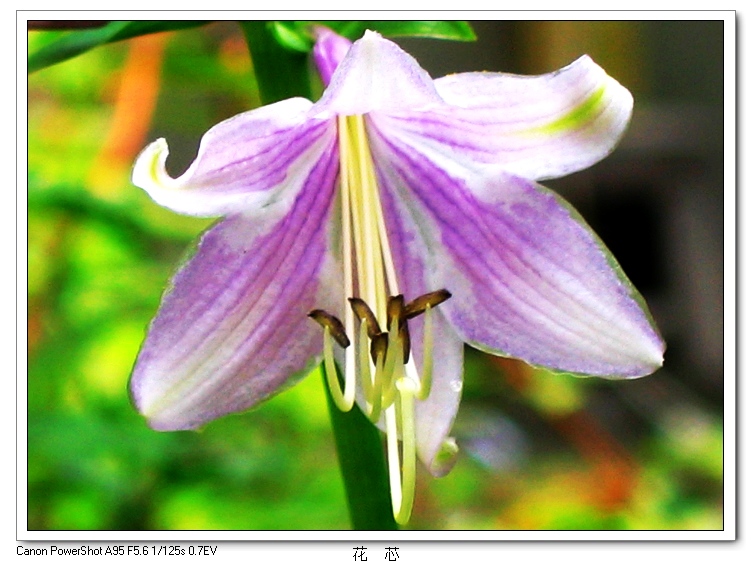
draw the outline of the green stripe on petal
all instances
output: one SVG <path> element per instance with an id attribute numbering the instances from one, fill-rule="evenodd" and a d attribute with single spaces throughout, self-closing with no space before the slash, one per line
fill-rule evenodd
<path id="1" fill-rule="evenodd" d="M 630 119 L 633 103 L 631 94 L 588 57 L 583 56 L 571 64 L 555 72 L 538 76 L 486 73 L 469 73 L 452 75 L 436 80 L 435 86 L 448 107 L 429 108 L 420 115 L 401 115 L 385 125 L 390 127 L 389 134 L 410 135 L 412 144 L 431 144 L 433 149 L 454 160 L 460 158 L 479 163 L 498 165 L 510 173 L 534 180 L 558 177 L 589 167 L 609 154 L 622 136 Z"/>
<path id="2" fill-rule="evenodd" d="M 524 134 L 543 134 L 552 135 L 561 133 L 567 131 L 573 131 L 586 126 L 588 122 L 594 121 L 605 106 L 604 99 L 607 86 L 603 85 L 592 93 L 589 97 L 567 114 L 546 125 L 526 130 Z"/>

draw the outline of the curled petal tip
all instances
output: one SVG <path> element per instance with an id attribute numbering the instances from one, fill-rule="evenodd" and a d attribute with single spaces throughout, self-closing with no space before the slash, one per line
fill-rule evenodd
<path id="1" fill-rule="evenodd" d="M 442 477 L 449 473 L 456 463 L 458 458 L 459 447 L 453 437 L 449 437 L 443 441 L 429 468 L 432 474 L 436 477 Z"/>
<path id="2" fill-rule="evenodd" d="M 163 138 L 159 138 L 144 148 L 137 158 L 134 167 L 132 174 L 132 183 L 148 192 L 155 186 L 166 187 L 175 180 L 168 175 L 165 168 L 166 162 L 169 152 L 167 141 Z"/>

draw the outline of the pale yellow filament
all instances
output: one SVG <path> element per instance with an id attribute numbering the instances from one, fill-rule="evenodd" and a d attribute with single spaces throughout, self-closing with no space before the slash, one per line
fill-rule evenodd
<path id="1" fill-rule="evenodd" d="M 427 316 L 424 331 L 424 362 L 423 376 L 419 377 L 412 357 L 403 365 L 403 343 L 399 336 L 399 321 L 393 320 L 391 325 L 387 325 L 387 304 L 389 297 L 400 293 L 363 116 L 338 116 L 344 276 L 345 286 L 345 331 L 353 343 L 345 349 L 345 389 L 341 392 L 336 375 L 329 327 L 325 328 L 325 364 L 328 382 L 337 406 L 346 411 L 352 407 L 358 370 L 367 408 L 366 415 L 375 423 L 383 415 L 387 437 L 387 453 L 393 512 L 397 523 L 405 524 L 409 518 L 414 498 L 416 457 L 414 398 L 425 399 L 430 389 L 431 379 L 431 322 Z M 356 338 L 355 316 L 346 298 L 355 294 L 356 278 L 358 295 L 373 311 L 379 324 L 389 331 L 387 350 L 371 360 L 367 323 L 361 320 Z M 355 270 L 357 277 L 353 278 L 353 246 L 355 255 Z"/>
<path id="2" fill-rule="evenodd" d="M 344 387 L 342 391 L 333 364 L 333 352 L 331 348 L 330 336 L 327 327 L 325 331 L 324 354 L 327 379 L 333 399 L 338 408 L 344 411 L 349 411 L 354 405 L 356 381 L 354 345 L 351 345 L 345 349 L 345 358 Z M 347 170 L 350 159 L 348 151 L 349 147 L 347 142 L 342 142 L 342 129 L 338 121 L 340 132 L 340 140 L 339 144 L 341 168 L 340 180 L 341 184 L 342 214 L 342 249 L 345 287 L 352 287 L 352 249 L 351 245 L 352 219 L 350 212 L 350 191 L 345 184 L 345 179 L 348 175 Z M 345 321 L 345 329 L 348 334 L 352 334 L 354 330 L 354 315 L 348 304 L 346 293 L 344 297 Z M 332 366 L 327 365 L 327 356 L 329 356 Z"/>
<path id="3" fill-rule="evenodd" d="M 423 371 L 419 386 L 421 386 L 416 396 L 419 400 L 425 400 L 429 395 L 432 383 L 433 367 L 433 355 L 432 351 L 433 337 L 433 312 L 429 303 L 424 313 L 423 364 Z"/>
<path id="4" fill-rule="evenodd" d="M 332 345 L 332 339 L 329 326 L 325 326 L 324 331 L 324 365 L 327 382 L 330 388 L 333 400 L 339 409 L 343 411 L 348 411 L 352 408 L 354 400 L 354 383 L 346 384 L 345 391 L 341 391 L 336 369 Z"/>

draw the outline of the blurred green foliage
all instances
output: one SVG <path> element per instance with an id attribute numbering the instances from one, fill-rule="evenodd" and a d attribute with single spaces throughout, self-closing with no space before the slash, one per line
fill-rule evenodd
<path id="1" fill-rule="evenodd" d="M 28 526 L 29 530 L 254 529 L 347 529 L 348 516 L 320 377 L 315 375 L 250 412 L 221 419 L 196 432 L 160 433 L 150 430 L 129 403 L 126 383 L 140 344 L 168 279 L 195 238 L 212 222 L 178 216 L 159 208 L 129 182 L 129 163 L 137 154 L 108 151 L 109 143 L 132 132 L 111 130 L 127 101 L 117 94 L 140 67 L 134 60 L 135 41 L 107 45 L 29 76 L 28 213 Z M 722 425 L 718 416 L 688 404 L 668 410 L 632 407 L 616 398 L 623 385 L 532 371 L 519 364 L 468 352 L 465 393 L 456 431 L 463 453 L 455 470 L 439 481 L 421 472 L 411 529 L 716 529 L 722 526 Z M 259 104 L 241 32 L 230 24 L 216 24 L 168 35 L 143 56 L 159 57 L 158 93 L 153 110 L 130 106 L 133 119 L 147 119 L 148 128 L 128 139 L 141 147 L 156 136 L 168 136 L 173 152 L 169 163 L 176 174 L 192 160 L 201 133 L 220 120 Z M 597 400 L 622 407 L 620 419 L 598 414 Z M 630 383 L 632 391 L 652 392 L 650 379 Z M 29 33 L 30 48 L 46 41 L 43 33 Z"/>

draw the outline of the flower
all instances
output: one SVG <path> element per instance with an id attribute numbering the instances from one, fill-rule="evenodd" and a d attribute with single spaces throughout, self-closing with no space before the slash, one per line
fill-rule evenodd
<path id="1" fill-rule="evenodd" d="M 176 180 L 164 171 L 168 150 L 164 138 L 149 145 L 136 160 L 132 180 L 158 203 L 182 214 L 225 217 L 203 235 L 193 256 L 176 274 L 151 325 L 131 377 L 133 403 L 156 430 L 193 429 L 217 417 L 249 408 L 289 385 L 324 359 L 337 403 L 345 409 L 355 401 L 386 431 L 391 455 L 402 439 L 404 480 L 410 479 L 410 447 L 436 476 L 448 471 L 456 446 L 449 437 L 462 389 L 463 344 L 555 370 L 612 378 L 633 378 L 651 373 L 661 365 L 664 346 L 643 301 L 606 248 L 570 205 L 536 182 L 584 169 L 609 154 L 629 123 L 632 95 L 586 56 L 557 72 L 535 77 L 490 73 L 464 73 L 434 80 L 399 46 L 370 31 L 354 43 L 320 28 L 314 54 L 327 87 L 320 100 L 290 99 L 241 114 L 212 127 L 203 137 L 195 162 Z M 344 391 L 336 380 L 335 362 L 344 373 Z"/>

